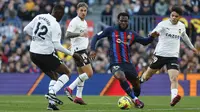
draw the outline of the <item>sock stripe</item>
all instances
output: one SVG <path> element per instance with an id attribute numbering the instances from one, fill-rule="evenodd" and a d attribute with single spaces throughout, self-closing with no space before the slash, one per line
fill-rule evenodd
<path id="1" fill-rule="evenodd" d="M 79 87 L 85 87 L 83 86 L 76 86 Z"/>
<path id="2" fill-rule="evenodd" d="M 64 84 L 66 84 L 61 80 L 59 78 L 58 82 L 59 81 Z"/>
<path id="3" fill-rule="evenodd" d="M 83 81 L 79 76 L 78 78 L 83 82 Z"/>

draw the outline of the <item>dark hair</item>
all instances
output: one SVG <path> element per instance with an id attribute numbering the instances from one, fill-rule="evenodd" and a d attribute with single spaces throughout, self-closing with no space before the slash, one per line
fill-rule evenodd
<path id="1" fill-rule="evenodd" d="M 62 5 L 56 4 L 53 8 L 54 11 L 57 12 L 64 11 L 64 7 Z"/>
<path id="2" fill-rule="evenodd" d="M 171 12 L 173 12 L 173 11 L 179 14 L 180 15 L 182 15 L 182 11 L 181 7 L 177 6 L 173 6 Z"/>
<path id="3" fill-rule="evenodd" d="M 88 5 L 84 2 L 79 2 L 77 6 L 77 10 L 78 9 L 81 7 L 86 7 L 88 10 Z"/>
<path id="4" fill-rule="evenodd" d="M 119 19 L 121 15 L 122 16 L 127 16 L 129 20 L 129 14 L 125 12 L 122 12 L 118 14 L 117 18 Z"/>

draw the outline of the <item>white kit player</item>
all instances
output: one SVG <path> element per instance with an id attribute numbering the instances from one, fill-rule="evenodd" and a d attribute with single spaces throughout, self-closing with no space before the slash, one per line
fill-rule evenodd
<path id="1" fill-rule="evenodd" d="M 181 97 L 182 96 L 178 95 L 178 82 L 179 66 L 178 61 L 180 46 L 180 41 L 181 37 L 182 39 L 188 46 L 193 52 L 198 53 L 197 48 L 196 50 L 190 41 L 186 33 L 185 25 L 179 21 L 180 18 L 182 14 L 182 11 L 180 7 L 175 6 L 171 8 L 173 9 L 172 10 L 170 15 L 170 19 L 160 22 L 157 26 L 153 31 L 153 32 L 156 31 L 160 34 L 159 36 L 159 40 L 156 47 L 154 52 L 153 61 L 146 71 L 143 73 L 140 79 L 141 83 L 142 83 L 148 80 L 154 74 L 165 65 L 166 65 L 168 72 L 171 84 L 171 100 L 170 105 L 173 106 L 174 106 L 180 101 Z"/>
<path id="2" fill-rule="evenodd" d="M 37 16 L 24 28 L 24 33 L 25 31 L 28 35 L 32 36 L 32 39 L 30 47 L 30 56 L 32 61 L 47 75 L 51 78 L 51 80 L 49 84 L 49 92 L 45 96 L 48 100 L 49 98 L 49 104 L 47 108 L 47 109 L 52 110 L 59 110 L 56 105 L 56 103 L 59 104 L 63 104 L 63 102 L 56 97 L 56 93 L 63 87 L 63 85 L 67 83 L 69 79 L 70 75 L 70 71 L 61 61 L 54 52 L 57 50 L 62 52 L 68 55 L 72 55 L 75 59 L 77 59 L 81 60 L 80 56 L 76 53 L 74 53 L 66 49 L 62 46 L 60 42 L 61 38 L 61 29 L 59 23 L 58 23 L 61 19 L 64 13 L 64 7 L 60 5 L 55 5 L 53 9 L 51 14 L 41 14 Z M 62 75 L 59 78 L 58 74 Z"/>
<path id="3" fill-rule="evenodd" d="M 89 59 L 87 50 L 89 42 L 87 31 L 88 26 L 87 25 L 87 21 L 86 23 L 85 18 L 87 14 L 88 5 L 86 3 L 82 2 L 79 2 L 77 6 L 77 16 L 71 20 L 67 29 L 66 36 L 68 38 L 70 38 L 71 42 L 71 48 L 74 52 L 79 54 L 82 57 L 83 61 L 82 63 L 80 60 L 75 60 L 75 61 L 79 75 L 74 81 L 74 82 L 69 85 L 69 86 L 65 88 L 65 92 L 68 98 L 72 101 L 78 104 L 82 105 L 86 105 L 86 104 L 82 99 L 82 93 L 84 85 L 85 80 L 89 79 L 93 74 L 93 71 L 90 63 L 90 59 Z M 76 87 L 77 86 L 76 98 L 74 99 L 73 100 L 72 93 L 73 89 Z"/>

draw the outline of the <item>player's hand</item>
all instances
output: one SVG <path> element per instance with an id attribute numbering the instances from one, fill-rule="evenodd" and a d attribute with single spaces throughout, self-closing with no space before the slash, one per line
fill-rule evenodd
<path id="1" fill-rule="evenodd" d="M 195 54 L 199 55 L 199 53 L 197 49 L 195 48 L 192 49 L 192 50 Z"/>
<path id="2" fill-rule="evenodd" d="M 157 31 L 153 31 L 155 32 L 150 33 L 150 36 L 154 38 L 156 38 L 160 35 Z"/>
<path id="3" fill-rule="evenodd" d="M 94 60 L 96 56 L 96 52 L 94 51 L 90 51 L 90 55 L 89 55 L 92 60 Z"/>
<path id="4" fill-rule="evenodd" d="M 72 57 L 76 60 L 78 60 L 82 62 L 84 61 L 82 57 L 80 57 L 82 56 L 77 53 L 74 53 Z"/>
<path id="5" fill-rule="evenodd" d="M 89 32 L 85 31 L 79 34 L 81 35 L 79 36 L 84 37 L 88 37 L 88 33 Z"/>

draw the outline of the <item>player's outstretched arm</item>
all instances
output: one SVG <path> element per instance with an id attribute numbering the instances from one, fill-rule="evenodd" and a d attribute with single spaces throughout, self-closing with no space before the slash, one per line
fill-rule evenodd
<path id="1" fill-rule="evenodd" d="M 108 37 L 109 39 L 110 35 L 111 30 L 112 32 L 112 27 L 107 27 L 107 28 L 102 31 L 101 31 L 95 35 L 92 39 L 91 44 L 91 48 L 90 55 L 89 55 L 92 60 L 94 60 L 96 56 L 96 45 L 98 41 L 99 40 L 103 38 Z"/>
<path id="2" fill-rule="evenodd" d="M 198 55 L 199 53 L 197 49 L 193 46 L 187 34 L 185 33 L 187 32 L 183 32 L 182 36 L 182 40 L 186 43 L 184 44 L 188 44 L 187 45 L 192 51 Z"/>
<path id="3" fill-rule="evenodd" d="M 155 32 L 150 35 L 148 36 L 150 37 L 143 37 L 138 34 L 134 32 L 133 35 L 134 33 L 134 41 L 139 43 L 143 45 L 147 45 L 153 41 L 155 37 L 159 36 L 160 35 L 156 32 Z M 133 43 L 132 41 L 131 46 Z"/>
<path id="4" fill-rule="evenodd" d="M 108 27 L 102 31 L 98 32 L 92 39 L 91 44 L 91 50 L 95 51 L 96 49 L 96 44 L 98 41 L 99 40 L 103 38 L 108 37 L 108 39 L 111 35 L 112 29 L 113 31 L 112 27 Z"/>
<path id="5" fill-rule="evenodd" d="M 54 41 L 53 43 L 56 50 L 57 50 L 66 54 L 66 55 L 70 55 L 73 56 L 74 52 L 67 49 L 63 47 L 60 43 L 61 42 Z"/>

